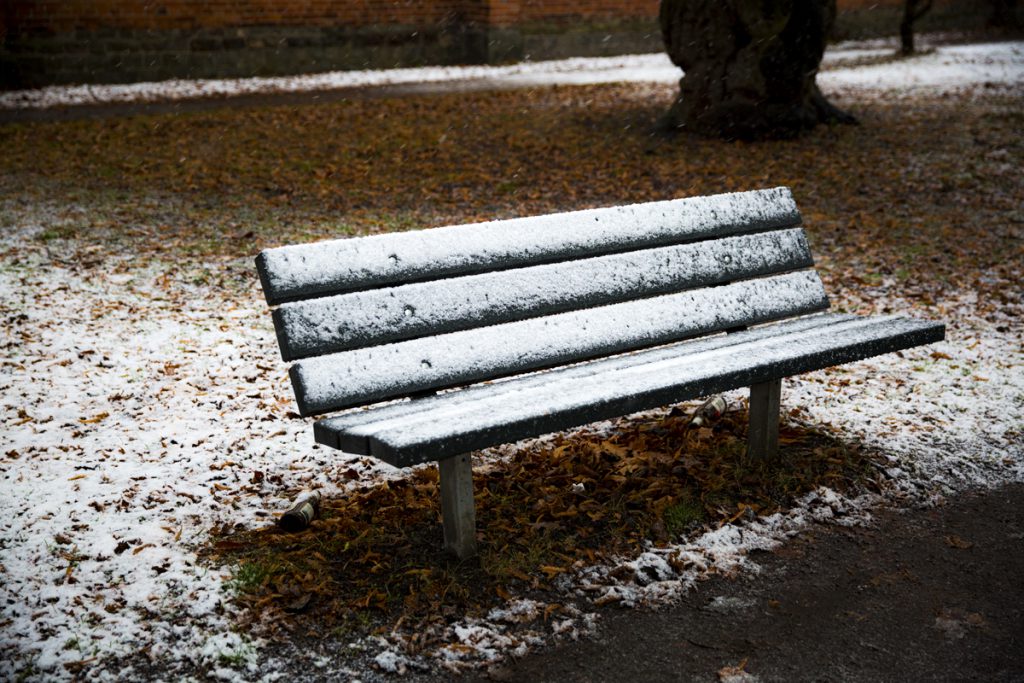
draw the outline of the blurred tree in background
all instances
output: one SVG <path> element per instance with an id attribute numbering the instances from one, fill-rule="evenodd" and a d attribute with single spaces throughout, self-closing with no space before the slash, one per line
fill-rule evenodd
<path id="1" fill-rule="evenodd" d="M 661 0 L 660 21 L 665 47 L 672 61 L 684 70 L 679 96 L 662 122 L 669 128 L 690 130 L 709 136 L 746 139 L 792 137 L 823 122 L 856 123 L 855 118 L 829 103 L 816 85 L 815 78 L 836 13 L 835 0 Z"/>

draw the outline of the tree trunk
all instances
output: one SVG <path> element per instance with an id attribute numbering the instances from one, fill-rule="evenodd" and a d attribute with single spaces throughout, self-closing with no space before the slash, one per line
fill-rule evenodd
<path id="1" fill-rule="evenodd" d="M 922 17 L 931 9 L 932 4 L 932 0 L 927 0 L 922 3 L 921 0 L 904 0 L 904 10 L 899 29 L 901 41 L 901 54 L 905 56 L 915 54 L 914 33 L 914 23 Z"/>
<path id="2" fill-rule="evenodd" d="M 913 8 L 914 0 L 905 0 L 904 13 L 899 28 L 901 43 L 901 47 L 900 51 L 903 56 L 912 55 L 915 51 L 913 28 Z"/>
<path id="3" fill-rule="evenodd" d="M 661 0 L 660 21 L 666 49 L 673 62 L 684 70 L 679 96 L 663 121 L 669 128 L 681 128 L 712 136 L 747 139 L 794 136 L 822 122 L 856 123 L 856 119 L 829 104 L 815 84 L 815 76 L 825 48 L 825 41 L 835 16 L 835 0 Z"/>

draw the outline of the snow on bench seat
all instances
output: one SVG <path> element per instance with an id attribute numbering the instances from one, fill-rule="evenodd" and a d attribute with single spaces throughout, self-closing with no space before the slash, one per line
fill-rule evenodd
<path id="1" fill-rule="evenodd" d="M 626 414 L 768 381 L 779 374 L 794 375 L 941 340 L 945 332 L 942 324 L 899 317 L 867 318 L 821 313 L 807 318 L 695 341 L 689 341 L 499 383 L 479 385 L 459 391 L 321 420 L 314 426 L 317 442 L 353 453 L 368 454 L 401 467 Z"/>

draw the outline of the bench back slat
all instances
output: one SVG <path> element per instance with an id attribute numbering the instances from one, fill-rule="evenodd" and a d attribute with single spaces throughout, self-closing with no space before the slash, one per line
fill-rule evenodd
<path id="1" fill-rule="evenodd" d="M 819 277 L 812 271 L 803 271 L 573 311 L 310 358 L 293 364 L 290 372 L 301 414 L 310 415 L 428 390 L 433 390 L 647 347 L 745 325 L 767 322 L 826 309 L 830 305 Z"/>
<path id="2" fill-rule="evenodd" d="M 274 322 L 283 358 L 290 360 L 425 336 L 553 314 L 572 309 L 586 308 L 809 267 L 813 262 L 802 229 L 786 229 L 556 263 L 363 291 L 286 304 L 274 310 Z"/>
<path id="3" fill-rule="evenodd" d="M 338 240 L 264 250 L 257 258 L 257 267 L 267 302 L 273 304 L 403 283 L 462 275 L 699 240 L 797 226 L 801 219 L 788 187 L 770 189 L 514 219 L 420 231 Z"/>

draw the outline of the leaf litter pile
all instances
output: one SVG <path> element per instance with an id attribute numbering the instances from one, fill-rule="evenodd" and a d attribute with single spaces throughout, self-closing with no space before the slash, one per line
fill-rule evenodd
<path id="1" fill-rule="evenodd" d="M 785 462 L 755 462 L 744 457 L 746 412 L 737 407 L 707 428 L 691 425 L 692 412 L 681 405 L 668 411 L 621 420 L 598 431 L 584 430 L 527 443 L 496 463 L 478 462 L 474 482 L 481 547 L 479 560 L 456 562 L 442 552 L 437 467 L 420 467 L 411 476 L 366 487 L 320 504 L 320 516 L 302 533 L 288 533 L 271 524 L 263 529 L 222 535 L 214 546 L 216 554 L 238 565 L 233 582 L 241 601 L 265 617 L 270 613 L 303 613 L 302 623 L 311 619 L 322 629 L 360 623 L 389 633 L 400 623 L 417 636 L 414 644 L 424 649 L 456 616 L 479 614 L 514 595 L 539 591 L 558 609 L 553 579 L 652 543 L 665 546 L 685 533 L 787 508 L 803 495 L 824 485 L 838 491 L 878 487 L 878 469 L 860 449 L 822 431 L 788 423 L 781 431 L 780 442 L 786 453 Z M 273 617 L 269 623 L 289 624 Z M 617 601 L 606 597 L 598 605 Z"/>
<path id="2" fill-rule="evenodd" d="M 1024 304 L 1020 290 L 1024 230 L 1020 89 L 968 88 L 956 96 L 887 99 L 886 91 L 850 89 L 835 99 L 862 119 L 861 127 L 820 128 L 799 140 L 746 144 L 652 135 L 648 128 L 674 97 L 674 86 L 622 84 L 267 107 L 0 125 L 0 257 L 3 417 L 2 468 L 0 675 L 36 678 L 153 673 L 254 677 L 311 666 L 362 678 L 371 667 L 394 672 L 425 663 L 487 662 L 590 629 L 601 605 L 661 604 L 704 575 L 743 567 L 749 550 L 772 547 L 811 521 L 855 522 L 881 500 L 923 501 L 968 487 L 1024 479 Z M 316 239 L 770 186 L 791 185 L 835 309 L 859 312 L 901 312 L 947 322 L 947 342 L 786 380 L 783 458 L 778 464 L 752 467 L 741 458 L 747 416 L 739 393 L 729 396 L 732 408 L 712 427 L 688 427 L 691 404 L 475 454 L 474 469 L 482 554 L 479 562 L 453 563 L 441 553 L 436 471 L 430 466 L 404 472 L 312 445 L 308 424 L 288 416 L 293 401 L 251 263 L 259 248 Z M 281 534 L 272 519 L 304 487 L 322 491 L 321 515 L 306 532 Z M 261 638 L 279 627 L 293 636 L 272 641 Z M 354 646 L 343 657 L 332 641 Z"/>

